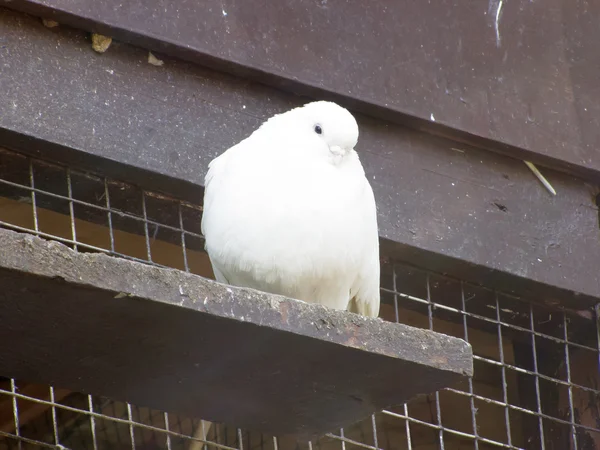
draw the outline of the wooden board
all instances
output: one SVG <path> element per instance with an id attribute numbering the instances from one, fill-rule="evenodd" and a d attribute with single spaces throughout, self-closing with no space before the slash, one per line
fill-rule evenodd
<path id="1" fill-rule="evenodd" d="M 124 2 L 113 0 L 3 0 L 0 4 L 91 31 L 99 31 L 120 40 L 251 78 L 287 90 L 320 97 L 329 96 L 374 116 L 425 129 L 507 153 L 598 178 L 600 158 L 596 148 L 600 133 L 600 104 L 592 100 L 600 87 L 600 59 L 595 45 L 600 8 L 597 3 L 556 0 L 541 2 L 510 2 L 499 0 L 472 2 L 449 0 L 432 2 L 387 0 L 368 5 L 359 0 L 288 1 L 275 4 L 229 0 L 220 3 L 179 0 L 166 3 L 159 0 L 135 0 Z"/>
<path id="2" fill-rule="evenodd" d="M 0 230 L 0 280 L 3 290 L 0 306 L 0 373 L 10 377 L 108 397 L 148 407 L 275 434 L 291 434 L 308 439 L 355 422 L 393 404 L 401 404 L 419 394 L 433 392 L 473 374 L 472 347 L 460 339 L 429 331 L 369 318 L 256 291 L 225 286 L 191 274 L 97 254 L 79 254 L 61 244 L 6 230 Z M 399 387 L 398 378 L 406 379 Z"/>
<path id="3" fill-rule="evenodd" d="M 6 10 L 0 10 L 0 23 L 5 63 L 0 78 L 4 101 L 0 103 L 0 142 L 41 157 L 105 173 L 152 190 L 158 190 L 199 203 L 202 197 L 201 183 L 209 161 L 255 129 L 264 118 L 306 101 L 297 97 L 187 64 L 167 59 L 162 68 L 147 64 L 147 52 L 116 42 L 102 55 L 94 52 L 85 33 L 61 29 L 46 29 L 37 19 Z M 600 249 L 597 207 L 593 201 L 598 192 L 579 179 L 547 170 L 543 172 L 559 193 L 552 198 L 522 162 L 418 132 L 396 125 L 358 115 L 361 135 L 357 149 L 377 197 L 382 253 L 440 272 L 575 309 L 590 307 L 600 298 L 600 282 L 597 277 Z"/>

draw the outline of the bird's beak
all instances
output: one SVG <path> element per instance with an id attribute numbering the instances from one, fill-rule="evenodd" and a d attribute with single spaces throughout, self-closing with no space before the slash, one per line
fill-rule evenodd
<path id="1" fill-rule="evenodd" d="M 331 153 L 337 156 L 342 156 L 349 152 L 348 151 L 348 150 L 339 146 L 330 146 L 330 149 Z"/>

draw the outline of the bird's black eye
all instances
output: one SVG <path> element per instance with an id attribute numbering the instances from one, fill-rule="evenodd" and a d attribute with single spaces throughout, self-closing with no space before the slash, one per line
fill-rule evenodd
<path id="1" fill-rule="evenodd" d="M 315 125 L 314 130 L 316 133 L 320 135 L 323 132 L 321 126 L 319 125 Z"/>

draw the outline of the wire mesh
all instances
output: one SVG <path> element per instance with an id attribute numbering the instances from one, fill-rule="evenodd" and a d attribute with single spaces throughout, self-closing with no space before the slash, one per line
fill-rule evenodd
<path id="1" fill-rule="evenodd" d="M 598 365 L 600 342 L 595 312 L 569 313 L 407 265 L 382 260 L 382 318 L 463 338 L 473 345 L 475 375 L 454 387 L 414 399 L 311 443 L 299 442 L 289 437 L 272 437 L 215 423 L 206 438 L 210 448 L 287 450 L 301 448 L 336 449 L 367 448 L 423 450 L 434 449 L 600 449 L 600 394 Z M 200 231 L 201 205 L 187 203 L 119 181 L 43 161 L 0 148 L 0 226 L 62 242 L 80 252 L 100 252 L 145 263 L 180 269 L 211 278 L 212 274 Z M 101 397 L 9 379 L 0 379 L 0 450 L 48 448 L 59 449 L 193 449 L 203 423 L 198 419 L 169 414 Z"/>

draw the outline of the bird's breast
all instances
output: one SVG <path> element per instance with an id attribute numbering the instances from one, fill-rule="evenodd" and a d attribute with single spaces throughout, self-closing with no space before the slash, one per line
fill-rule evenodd
<path id="1" fill-rule="evenodd" d="M 349 280 L 355 277 L 363 255 L 362 238 L 367 228 L 364 210 L 366 179 L 361 174 L 340 172 L 337 167 L 325 166 L 312 170 L 262 171 L 237 175 L 235 183 L 221 183 L 218 193 L 213 198 L 210 214 L 211 225 L 207 228 L 207 249 L 211 257 L 235 272 L 246 274 L 250 277 L 275 283 L 304 283 L 311 279 L 330 279 Z"/>

